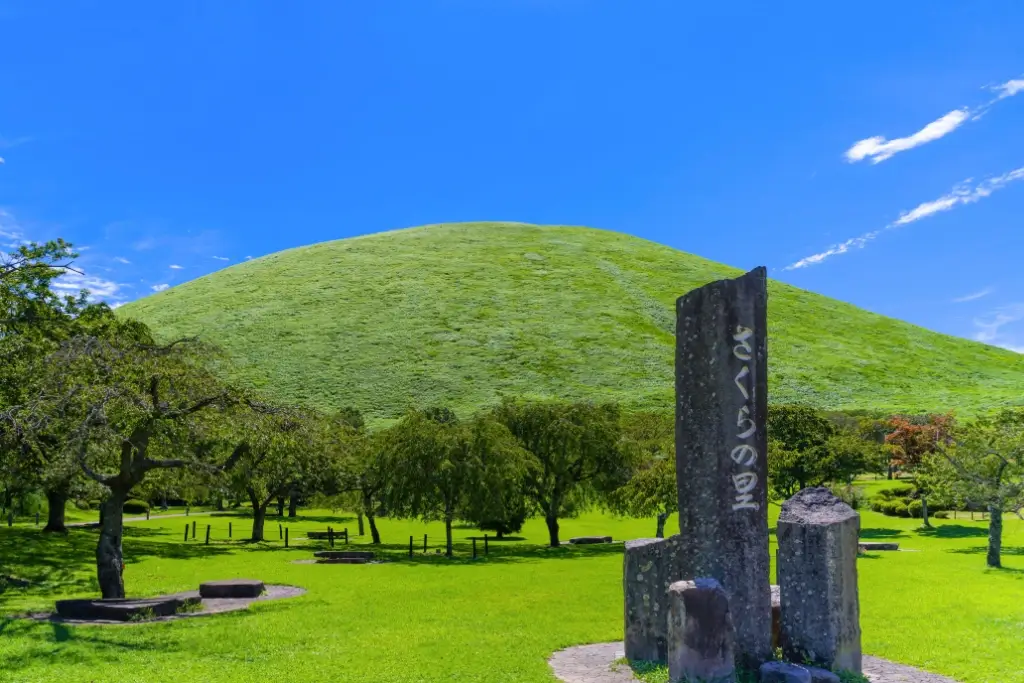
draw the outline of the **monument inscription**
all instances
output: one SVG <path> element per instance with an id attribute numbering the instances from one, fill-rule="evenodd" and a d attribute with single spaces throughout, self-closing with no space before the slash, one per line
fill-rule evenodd
<path id="1" fill-rule="evenodd" d="M 735 654 L 739 664 L 753 668 L 771 658 L 771 605 L 767 511 L 766 417 L 767 413 L 767 272 L 762 266 L 736 279 L 713 282 L 690 292 L 677 300 L 676 361 L 676 447 L 680 534 L 679 563 L 682 577 L 711 577 L 718 580 L 729 595 L 736 640 Z"/>

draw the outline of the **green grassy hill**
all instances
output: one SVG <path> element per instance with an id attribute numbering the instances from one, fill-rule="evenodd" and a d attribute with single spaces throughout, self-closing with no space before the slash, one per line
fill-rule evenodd
<path id="1" fill-rule="evenodd" d="M 436 225 L 323 243 L 281 252 L 221 270 L 118 309 L 149 324 L 163 337 L 197 334 L 222 346 L 234 360 L 236 377 L 276 398 L 324 407 L 355 405 L 373 421 L 390 419 L 411 405 L 446 404 L 463 413 L 496 401 L 499 393 L 568 398 L 614 399 L 629 405 L 671 409 L 673 402 L 674 299 L 697 286 L 741 271 L 628 235 L 586 228 L 502 223 Z M 1024 355 L 936 333 L 773 281 L 769 287 L 770 347 L 770 401 L 808 401 L 821 407 L 974 412 L 1008 404 L 1024 404 Z"/>

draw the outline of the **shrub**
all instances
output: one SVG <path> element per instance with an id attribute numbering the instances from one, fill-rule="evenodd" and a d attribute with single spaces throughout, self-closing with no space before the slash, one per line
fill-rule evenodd
<path id="1" fill-rule="evenodd" d="M 908 507 L 905 503 L 901 502 L 897 502 L 893 507 L 893 515 L 900 517 L 910 517 Z"/>
<path id="2" fill-rule="evenodd" d="M 852 508 L 858 510 L 864 507 L 868 504 L 868 499 L 861 488 L 850 485 L 835 485 L 830 488 L 834 495 L 842 500 Z"/>
<path id="3" fill-rule="evenodd" d="M 150 507 L 146 501 L 135 499 L 130 499 L 124 502 L 123 509 L 124 513 L 133 514 L 144 514 L 149 511 Z"/>
<path id="4" fill-rule="evenodd" d="M 942 519 L 948 519 L 950 514 L 946 511 L 942 510 L 943 511 L 938 511 L 933 515 L 935 518 Z"/>
<path id="5" fill-rule="evenodd" d="M 870 504 L 870 508 L 872 511 L 882 513 L 883 511 L 883 507 L 887 501 L 883 498 L 879 497 L 871 498 Z"/>
<path id="6" fill-rule="evenodd" d="M 912 497 L 916 495 L 916 488 L 912 485 L 899 485 L 887 489 L 883 489 L 878 492 L 879 495 L 888 499 Z"/>
<path id="7" fill-rule="evenodd" d="M 921 518 L 922 516 L 923 505 L 921 500 L 913 500 L 906 506 L 909 516 L 916 518 Z"/>

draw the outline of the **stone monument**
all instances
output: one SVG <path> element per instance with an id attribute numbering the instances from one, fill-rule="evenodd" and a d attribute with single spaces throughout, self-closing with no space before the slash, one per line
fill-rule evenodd
<path id="1" fill-rule="evenodd" d="M 783 504 L 777 527 L 778 544 L 777 569 L 781 595 L 781 644 L 784 655 L 790 661 L 808 662 L 828 669 L 861 672 L 862 659 L 857 570 L 858 541 L 860 522 L 858 513 L 825 488 L 803 489 Z"/>
<path id="2" fill-rule="evenodd" d="M 668 664 L 670 681 L 691 681 L 703 683 L 735 683 L 735 642 L 731 617 L 729 595 L 715 579 L 701 578 L 694 581 L 680 581 L 672 584 L 668 590 L 669 604 L 668 635 L 669 639 Z"/>
<path id="3" fill-rule="evenodd" d="M 668 641 L 669 587 L 681 578 L 678 567 L 679 536 L 673 536 L 668 538 L 650 538 L 627 541 L 625 545 L 623 578 L 624 584 L 624 650 L 626 658 L 632 661 L 649 661 L 666 662 L 668 655 Z"/>
<path id="4" fill-rule="evenodd" d="M 767 272 L 762 266 L 738 278 L 710 283 L 677 299 L 676 362 L 676 450 L 680 530 L 679 568 L 682 578 L 715 578 L 724 588 L 730 599 L 737 663 L 754 670 L 772 657 L 769 540 L 767 516 L 767 418 Z"/>

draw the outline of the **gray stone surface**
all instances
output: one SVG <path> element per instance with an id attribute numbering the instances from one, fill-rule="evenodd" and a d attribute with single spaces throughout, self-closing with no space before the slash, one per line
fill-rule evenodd
<path id="1" fill-rule="evenodd" d="M 667 640 L 668 618 L 668 590 L 671 584 L 682 578 L 678 568 L 679 536 L 665 538 L 640 539 L 626 542 L 623 563 L 625 656 L 631 660 L 666 662 L 668 651 Z"/>
<path id="2" fill-rule="evenodd" d="M 781 645 L 781 593 L 779 585 L 770 585 L 772 612 L 771 627 L 771 642 L 773 650 Z"/>
<path id="3" fill-rule="evenodd" d="M 584 537 L 574 537 L 569 540 L 570 544 L 578 545 L 589 544 L 593 544 L 612 543 L 612 536 L 586 536 Z"/>
<path id="4" fill-rule="evenodd" d="M 374 559 L 375 555 L 373 551 L 364 551 L 342 550 L 338 551 L 327 550 L 323 551 L 315 551 L 313 557 L 325 559 L 361 559 L 367 561 Z"/>
<path id="5" fill-rule="evenodd" d="M 858 536 L 860 528 L 860 515 L 825 488 L 812 488 L 801 491 L 783 504 L 777 526 L 778 552 L 777 571 L 781 594 L 781 644 L 785 658 L 791 661 L 804 661 L 829 669 L 861 671 L 862 664 L 857 575 Z"/>
<path id="6" fill-rule="evenodd" d="M 630 683 L 638 680 L 631 672 L 628 666 L 614 664 L 624 656 L 623 644 L 619 642 L 610 642 L 573 647 L 554 653 L 548 661 L 556 678 L 567 683 Z M 958 683 L 950 678 L 879 658 L 865 655 L 863 659 L 863 673 L 873 683 Z"/>
<path id="7" fill-rule="evenodd" d="M 167 596 L 163 597 L 139 599 L 72 599 L 56 601 L 55 608 L 56 614 L 62 619 L 89 621 L 128 621 L 138 618 L 150 619 L 156 617 L 164 617 L 176 614 L 179 609 L 199 603 L 199 597 L 186 597 Z"/>
<path id="8" fill-rule="evenodd" d="M 248 598 L 260 596 L 265 589 L 263 581 L 247 579 L 226 580 L 205 582 L 200 584 L 199 591 L 200 596 L 204 598 Z"/>
<path id="9" fill-rule="evenodd" d="M 767 411 L 767 300 L 766 271 L 762 266 L 736 279 L 713 282 L 678 298 L 677 305 L 676 358 L 676 448 L 681 548 L 681 570 L 684 577 L 715 577 L 731 596 L 736 634 L 736 652 L 739 663 L 754 668 L 771 657 L 771 614 L 767 509 L 766 417 Z"/>
<path id="10" fill-rule="evenodd" d="M 891 542 L 859 542 L 859 548 L 863 551 L 899 551 L 899 543 Z"/>
<path id="11" fill-rule="evenodd" d="M 699 578 L 692 581 L 681 581 L 671 584 L 668 591 L 669 612 L 668 627 L 668 660 L 670 681 L 697 680 L 708 683 L 733 682 L 735 673 L 734 628 L 731 617 L 729 596 L 719 582 L 712 578 Z"/>
<path id="12" fill-rule="evenodd" d="M 835 673 L 831 671 L 817 667 L 809 666 L 807 668 L 811 675 L 811 683 L 841 683 L 840 677 Z"/>
<path id="13" fill-rule="evenodd" d="M 776 661 L 772 661 L 763 664 L 759 670 L 759 679 L 760 683 L 812 683 L 811 674 L 806 667 L 788 663 Z"/>

